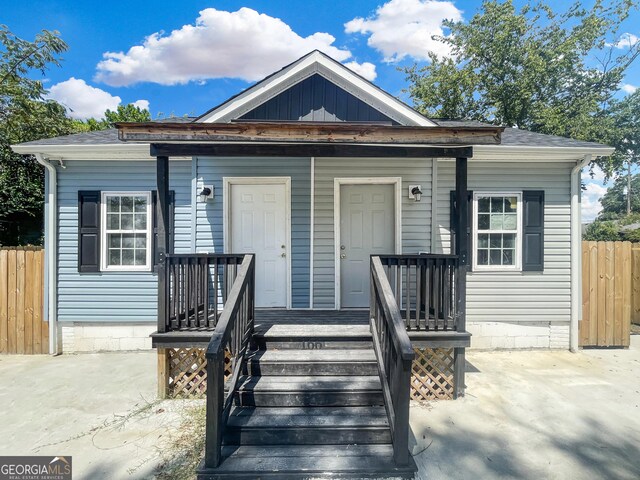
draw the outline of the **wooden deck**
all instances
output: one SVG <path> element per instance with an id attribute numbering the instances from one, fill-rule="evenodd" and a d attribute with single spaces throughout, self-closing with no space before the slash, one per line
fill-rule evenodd
<path id="1" fill-rule="evenodd" d="M 272 336 L 285 337 L 295 337 L 312 333 L 319 338 L 337 334 L 356 334 L 360 337 L 369 334 L 369 311 L 362 309 L 335 310 L 281 309 L 255 309 L 255 337 L 261 337 L 268 333 Z M 174 346 L 193 347 L 206 347 L 211 337 L 213 329 L 200 327 L 184 328 L 180 330 L 161 333 L 155 332 L 151 335 L 153 347 L 170 347 Z M 436 330 L 432 331 L 415 329 L 408 331 L 409 336 L 415 346 L 436 348 L 441 347 L 468 347 L 470 343 L 470 335 L 467 331 L 460 332 L 453 330 Z"/>

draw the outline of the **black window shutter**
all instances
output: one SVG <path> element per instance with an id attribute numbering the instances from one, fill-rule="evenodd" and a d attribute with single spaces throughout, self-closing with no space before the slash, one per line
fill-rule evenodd
<path id="1" fill-rule="evenodd" d="M 523 191 L 523 240 L 522 244 L 523 252 L 523 260 L 522 271 L 544 271 L 544 191 Z"/>
<path id="2" fill-rule="evenodd" d="M 101 191 L 78 191 L 78 272 L 100 272 L 100 203 Z"/>
<path id="3" fill-rule="evenodd" d="M 450 233 L 451 231 L 450 248 L 451 252 L 455 251 L 456 238 L 458 234 L 457 229 L 457 217 L 456 192 L 454 191 L 450 191 Z M 472 265 L 474 252 L 472 250 L 472 244 L 471 239 L 473 224 L 473 191 L 467 191 L 468 205 L 468 216 L 466 238 L 469 253 L 468 258 L 468 265 Z"/>
<path id="4" fill-rule="evenodd" d="M 157 214 L 157 191 L 153 190 L 152 193 L 152 203 L 153 207 L 152 211 L 153 223 L 152 222 L 153 230 L 153 249 L 152 253 L 154 261 L 154 268 L 159 264 L 159 255 L 157 247 L 158 241 Z M 175 205 L 175 191 L 171 190 L 169 193 L 169 238 L 168 253 L 174 253 L 174 227 Z"/>

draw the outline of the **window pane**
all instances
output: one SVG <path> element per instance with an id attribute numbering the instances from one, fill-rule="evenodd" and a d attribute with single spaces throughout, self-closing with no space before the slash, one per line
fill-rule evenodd
<path id="1" fill-rule="evenodd" d="M 118 234 L 109 234 L 108 237 L 109 237 L 109 241 L 108 242 L 109 248 L 120 248 L 121 246 L 121 236 Z"/>
<path id="2" fill-rule="evenodd" d="M 138 266 L 147 264 L 146 263 L 146 249 L 136 249 L 135 252 L 135 265 L 139 265 Z"/>
<path id="3" fill-rule="evenodd" d="M 122 265 L 134 265 L 134 250 L 132 249 L 123 249 L 122 252 Z"/>
<path id="4" fill-rule="evenodd" d="M 479 234 L 478 237 L 478 247 L 481 248 L 488 248 L 489 240 L 489 235 L 487 234 Z"/>
<path id="5" fill-rule="evenodd" d="M 488 198 L 479 198 L 478 201 L 478 211 L 482 213 L 484 212 L 488 213 L 490 210 L 490 199 Z"/>
<path id="6" fill-rule="evenodd" d="M 477 261 L 478 265 L 488 265 L 488 250 L 478 250 L 478 257 Z"/>
<path id="7" fill-rule="evenodd" d="M 135 237 L 135 247 L 136 249 L 141 248 L 146 248 L 146 235 L 137 234 Z"/>
<path id="8" fill-rule="evenodd" d="M 515 234 L 504 234 L 503 237 L 503 247 L 506 248 L 515 248 Z"/>
<path id="9" fill-rule="evenodd" d="M 147 227 L 147 222 L 146 213 L 144 214 L 137 213 L 136 215 L 135 213 L 135 229 L 138 230 L 145 230 Z"/>
<path id="10" fill-rule="evenodd" d="M 490 250 L 489 260 L 489 264 L 492 265 L 501 265 L 501 250 Z"/>
<path id="11" fill-rule="evenodd" d="M 119 206 L 120 204 L 120 197 L 116 196 L 108 196 L 107 199 L 107 212 L 119 212 L 120 208 Z"/>
<path id="12" fill-rule="evenodd" d="M 135 212 L 146 212 L 147 205 L 147 201 L 146 197 L 136 196 L 138 197 L 134 197 L 134 204 Z"/>
<path id="13" fill-rule="evenodd" d="M 503 253 L 503 259 L 502 264 L 505 265 L 514 265 L 514 250 L 505 250 L 501 253 Z"/>
<path id="14" fill-rule="evenodd" d="M 121 229 L 124 230 L 133 230 L 133 214 L 121 214 Z"/>
<path id="15" fill-rule="evenodd" d="M 488 214 L 482 214 L 478 215 L 478 229 L 481 230 L 488 230 L 490 227 L 490 215 Z"/>
<path id="16" fill-rule="evenodd" d="M 501 197 L 492 197 L 491 200 L 491 212 L 494 213 L 502 213 L 503 211 L 503 198 Z"/>
<path id="17" fill-rule="evenodd" d="M 502 246 L 502 235 L 500 234 L 491 234 L 490 237 L 490 248 L 501 248 Z"/>
<path id="18" fill-rule="evenodd" d="M 517 215 L 515 214 L 505 214 L 504 217 L 504 221 L 503 228 L 506 230 L 516 230 L 517 228 Z"/>
<path id="19" fill-rule="evenodd" d="M 493 230 L 500 230 L 504 228 L 503 225 L 503 214 L 499 213 L 501 214 L 491 214 L 490 228 Z"/>
<path id="20" fill-rule="evenodd" d="M 123 234 L 122 237 L 122 247 L 125 248 L 134 248 L 134 235 L 132 234 Z"/>
<path id="21" fill-rule="evenodd" d="M 119 221 L 119 214 L 108 214 L 107 217 L 107 229 L 112 230 L 117 230 L 120 228 Z"/>
<path id="22" fill-rule="evenodd" d="M 133 199 L 134 197 L 127 196 L 123 196 L 122 198 L 121 196 L 121 211 L 124 212 L 132 212 L 133 210 Z"/>
<path id="23" fill-rule="evenodd" d="M 517 198 L 515 197 L 507 197 L 503 200 L 505 200 L 505 212 L 510 213 L 515 213 L 517 210 Z"/>
<path id="24" fill-rule="evenodd" d="M 109 251 L 108 260 L 108 264 L 109 266 L 116 265 L 120 265 L 120 250 L 114 249 L 110 249 Z"/>

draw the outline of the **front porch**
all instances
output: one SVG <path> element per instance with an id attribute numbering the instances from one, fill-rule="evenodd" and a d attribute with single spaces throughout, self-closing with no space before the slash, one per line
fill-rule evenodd
<path id="1" fill-rule="evenodd" d="M 158 331 L 151 336 L 159 354 L 160 394 L 165 395 L 170 384 L 188 383 L 190 392 L 207 393 L 206 455 L 199 471 L 199 479 L 230 478 L 240 475 L 281 478 L 284 471 L 292 478 L 305 478 L 311 473 L 345 478 L 363 472 L 376 477 L 412 478 L 416 467 L 408 452 L 410 399 L 434 396 L 456 398 L 464 394 L 465 349 L 471 337 L 466 330 L 466 274 L 468 262 L 468 224 L 467 159 L 474 152 L 465 142 L 487 132 L 430 130 L 429 134 L 393 126 L 364 126 L 314 125 L 311 131 L 305 125 L 235 124 L 231 127 L 216 125 L 162 126 L 157 138 L 174 143 L 151 143 L 151 151 L 157 158 Z M 456 158 L 455 214 L 450 254 L 401 254 L 403 237 L 399 228 L 385 250 L 393 254 L 376 254 L 364 258 L 364 271 L 356 277 L 363 287 L 353 288 L 369 305 L 368 310 L 256 309 L 256 271 L 260 268 L 261 291 L 269 285 L 268 272 L 255 254 L 173 253 L 170 244 L 169 198 L 169 157 L 183 155 L 217 157 L 311 157 L 358 159 L 429 159 L 428 163 L 416 161 L 415 168 L 434 163 L 432 158 Z M 336 307 L 340 307 L 339 268 L 345 246 L 337 235 L 333 238 L 335 269 L 325 253 L 323 266 L 337 281 L 329 290 L 335 291 Z M 399 225 L 403 199 L 402 177 L 395 177 L 395 221 L 384 225 Z M 120 127 L 123 140 L 140 140 L 142 125 Z M 290 225 L 283 222 L 286 234 L 276 257 L 289 255 Z M 334 137 L 348 135 L 352 128 L 359 130 L 358 141 L 344 137 L 341 143 L 333 143 Z M 224 251 L 232 251 L 227 239 L 230 225 L 224 217 Z M 317 455 L 310 459 L 304 445 L 319 444 Z M 356 458 L 341 453 L 356 444 L 361 451 Z M 306 139 L 280 138 L 289 128 Z M 188 370 L 172 373 L 173 360 Z M 222 138 L 216 128 L 234 131 Z M 229 212 L 226 185 L 223 212 Z M 284 467 L 272 458 L 287 457 Z M 327 176 L 338 189 L 341 180 Z M 340 223 L 336 215 L 333 225 L 335 233 Z M 292 426 L 293 417 L 305 423 Z M 316 272 L 309 266 L 311 281 Z M 311 181 L 311 202 L 315 183 Z M 267 464 L 267 474 L 259 469 Z"/>

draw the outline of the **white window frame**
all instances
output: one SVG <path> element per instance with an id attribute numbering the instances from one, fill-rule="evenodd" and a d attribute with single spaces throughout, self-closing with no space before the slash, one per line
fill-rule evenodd
<path id="1" fill-rule="evenodd" d="M 489 271 L 493 272 L 498 271 L 522 271 L 522 238 L 523 230 L 522 226 L 523 210 L 523 205 L 522 201 L 523 195 L 523 191 L 474 191 L 472 205 L 473 212 L 472 216 L 473 226 L 472 245 L 473 271 Z M 478 250 L 477 250 L 479 230 L 478 229 L 478 199 L 491 196 L 504 197 L 517 197 L 516 223 L 515 258 L 515 264 L 510 266 L 508 265 L 478 265 L 477 261 L 478 257 Z M 492 230 L 489 233 L 514 233 L 514 230 Z M 488 233 L 484 231 L 481 233 Z"/>
<path id="2" fill-rule="evenodd" d="M 107 272 L 118 271 L 122 272 L 137 271 L 151 271 L 153 267 L 152 262 L 152 225 L 153 221 L 152 214 L 152 200 L 151 191 L 103 191 L 101 194 L 101 216 L 100 229 L 101 251 L 101 271 Z M 107 261 L 108 248 L 107 237 L 108 233 L 132 233 L 132 230 L 110 230 L 107 232 L 107 197 L 112 196 L 144 196 L 147 200 L 147 226 L 146 230 L 147 244 L 146 260 L 145 265 L 126 265 L 108 266 Z"/>

